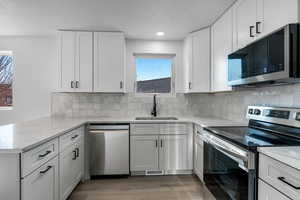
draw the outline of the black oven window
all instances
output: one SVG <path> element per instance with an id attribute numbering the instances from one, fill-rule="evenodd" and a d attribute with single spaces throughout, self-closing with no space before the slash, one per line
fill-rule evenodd
<path id="1" fill-rule="evenodd" d="M 216 198 L 218 200 L 248 200 L 248 173 L 239 167 L 238 163 L 229 157 L 217 150 L 209 144 L 205 143 L 204 148 L 205 155 L 204 166 L 204 180 L 206 185 Z"/>

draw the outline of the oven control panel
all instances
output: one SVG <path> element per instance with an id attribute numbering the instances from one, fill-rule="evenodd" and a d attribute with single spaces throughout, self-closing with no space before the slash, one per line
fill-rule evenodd
<path id="1" fill-rule="evenodd" d="M 300 108 L 294 108 L 278 107 L 274 107 L 254 106 L 248 106 L 247 113 L 247 118 L 250 119 L 256 120 L 269 122 L 278 124 L 287 125 L 298 127 L 300 127 Z"/>

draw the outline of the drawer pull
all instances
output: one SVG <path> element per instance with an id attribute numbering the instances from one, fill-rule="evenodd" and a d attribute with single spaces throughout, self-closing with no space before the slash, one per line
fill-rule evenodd
<path id="1" fill-rule="evenodd" d="M 78 136 L 79 135 L 75 135 L 71 137 L 72 140 L 76 139 Z"/>
<path id="2" fill-rule="evenodd" d="M 42 158 L 46 156 L 52 152 L 52 151 L 49 150 L 47 151 L 43 154 L 39 155 L 39 158 Z"/>
<path id="3" fill-rule="evenodd" d="M 52 168 L 52 166 L 48 166 L 45 170 L 41 171 L 40 170 L 40 174 L 44 174 Z"/>
<path id="4" fill-rule="evenodd" d="M 297 190 L 299 190 L 300 188 L 300 187 L 295 186 L 287 181 L 286 179 L 285 181 L 285 177 L 278 177 L 279 180 L 288 185 Z"/>

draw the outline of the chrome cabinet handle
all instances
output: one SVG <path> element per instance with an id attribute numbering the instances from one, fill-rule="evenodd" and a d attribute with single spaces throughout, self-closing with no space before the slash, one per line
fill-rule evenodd
<path id="1" fill-rule="evenodd" d="M 259 30 L 259 25 L 261 25 L 261 22 L 256 22 L 256 33 L 259 34 L 262 32 L 260 31 Z"/>
<path id="2" fill-rule="evenodd" d="M 192 89 L 192 84 L 193 83 L 189 82 L 189 89 Z"/>
<path id="3" fill-rule="evenodd" d="M 158 140 L 156 140 L 156 149 L 158 146 Z"/>
<path id="4" fill-rule="evenodd" d="M 161 149 L 163 146 L 163 140 L 161 140 Z"/>
<path id="5" fill-rule="evenodd" d="M 124 88 L 123 87 L 123 81 L 120 81 L 120 89 Z"/>
<path id="6" fill-rule="evenodd" d="M 46 156 L 52 152 L 52 151 L 49 150 L 47 151 L 43 154 L 39 155 L 39 158 L 42 158 Z"/>
<path id="7" fill-rule="evenodd" d="M 254 37 L 253 33 L 252 35 L 252 31 L 254 27 L 255 26 L 250 26 L 250 37 Z"/>
<path id="8" fill-rule="evenodd" d="M 41 171 L 40 170 L 40 174 L 44 174 L 52 168 L 52 166 L 48 166 L 45 170 Z"/>
<path id="9" fill-rule="evenodd" d="M 75 87 L 78 88 L 79 88 L 79 81 L 75 81 Z"/>
<path id="10" fill-rule="evenodd" d="M 77 154 L 76 150 L 73 150 L 73 156 L 72 160 L 76 160 L 77 156 Z"/>
<path id="11" fill-rule="evenodd" d="M 299 190 L 300 188 L 299 186 L 295 186 L 287 181 L 285 178 L 286 177 L 278 177 L 278 181 L 279 180 L 288 185 L 297 190 Z"/>

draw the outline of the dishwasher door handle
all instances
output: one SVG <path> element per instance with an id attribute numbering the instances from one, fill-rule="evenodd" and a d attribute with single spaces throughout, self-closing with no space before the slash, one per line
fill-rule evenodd
<path id="1" fill-rule="evenodd" d="M 106 132 L 99 130 L 91 130 L 88 132 L 92 133 L 99 134 L 104 134 Z"/>

